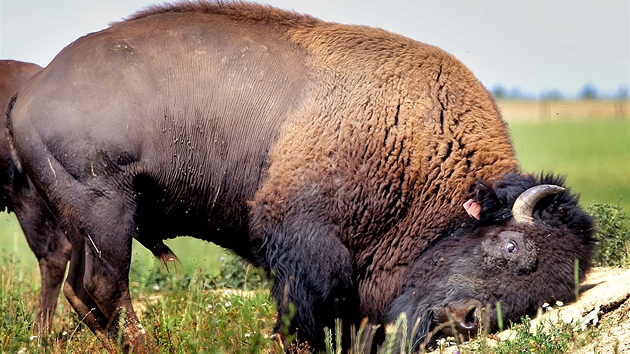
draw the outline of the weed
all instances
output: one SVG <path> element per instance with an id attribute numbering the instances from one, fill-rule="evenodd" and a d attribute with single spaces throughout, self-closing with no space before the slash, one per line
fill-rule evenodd
<path id="1" fill-rule="evenodd" d="M 589 205 L 588 210 L 595 218 L 597 222 L 597 234 L 600 244 L 593 260 L 594 266 L 607 266 L 630 267 L 630 229 L 628 225 L 629 218 L 625 214 L 620 205 L 615 206 L 606 204 L 595 203 L 594 205 Z"/>
<path id="2" fill-rule="evenodd" d="M 567 353 L 572 344 L 579 335 L 583 332 L 578 324 L 565 323 L 561 321 L 555 322 L 548 320 L 543 321 L 533 328 L 529 317 L 524 317 L 521 324 L 511 327 L 516 333 L 513 339 L 501 342 L 492 349 L 492 353 L 496 354 L 519 353 L 535 353 L 556 354 Z"/>
<path id="3" fill-rule="evenodd" d="M 207 277 L 204 281 L 203 286 L 208 289 L 217 288 L 224 288 L 248 290 L 252 290 L 262 288 L 267 288 L 270 284 L 268 276 L 262 268 L 256 267 L 248 264 L 238 257 L 233 256 L 231 257 L 225 257 L 221 258 L 221 267 L 218 275 Z"/>

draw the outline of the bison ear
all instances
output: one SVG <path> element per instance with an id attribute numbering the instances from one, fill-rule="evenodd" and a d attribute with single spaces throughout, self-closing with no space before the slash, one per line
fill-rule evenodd
<path id="1" fill-rule="evenodd" d="M 483 181 L 477 181 L 470 186 L 469 191 L 469 200 L 464 205 L 464 207 L 467 211 L 469 215 L 478 219 L 484 219 L 484 217 L 493 213 L 501 208 L 501 203 L 490 183 Z"/>
<path id="2" fill-rule="evenodd" d="M 473 200 L 474 199 L 470 199 L 464 203 L 463 206 L 468 215 L 478 220 L 480 219 L 481 205 Z"/>

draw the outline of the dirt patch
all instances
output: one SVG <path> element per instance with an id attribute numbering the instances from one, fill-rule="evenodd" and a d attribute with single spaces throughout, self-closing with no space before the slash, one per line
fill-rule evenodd
<path id="1" fill-rule="evenodd" d="M 561 321 L 579 326 L 583 329 L 596 328 L 599 333 L 583 346 L 576 344 L 571 353 L 625 353 L 630 351 L 630 269 L 608 268 L 594 268 L 582 285 L 579 301 L 548 311 L 541 317 L 532 320 L 532 328 L 542 326 L 548 326 Z M 498 335 L 503 338 L 509 337 L 510 330 Z"/>
<path id="2" fill-rule="evenodd" d="M 591 289 L 584 291 L 579 301 L 560 310 L 563 319 L 575 321 L 581 313 L 584 325 L 597 327 L 600 331 L 600 335 L 591 342 L 580 348 L 576 348 L 575 353 L 630 353 L 630 270 L 625 270 L 613 268 L 598 268 L 593 271 L 584 285 L 594 285 Z"/>

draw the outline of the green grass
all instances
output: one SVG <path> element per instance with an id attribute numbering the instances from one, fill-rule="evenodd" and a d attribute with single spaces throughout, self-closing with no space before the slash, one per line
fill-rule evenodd
<path id="1" fill-rule="evenodd" d="M 524 171 L 537 173 L 547 171 L 567 176 L 567 184 L 576 192 L 580 193 L 582 206 L 586 206 L 595 202 L 614 205 L 620 204 L 627 213 L 630 209 L 630 120 L 581 120 L 575 121 L 526 122 L 510 122 L 509 126 L 517 155 Z"/>
<path id="2" fill-rule="evenodd" d="M 145 276 L 137 268 L 131 272 L 136 275 L 136 281 L 132 282 L 132 293 L 135 309 L 139 313 L 144 326 L 161 353 L 195 353 L 199 352 L 220 353 L 232 352 L 259 353 L 265 350 L 280 351 L 280 346 L 268 337 L 275 320 L 275 309 L 265 287 L 258 287 L 256 291 L 240 293 L 222 290 L 208 289 L 205 285 L 211 277 L 199 269 L 190 274 L 162 272 L 166 275 L 160 281 L 161 286 L 158 290 L 150 279 L 158 264 L 143 267 Z M 96 337 L 84 326 L 65 300 L 61 299 L 53 326 L 53 334 L 36 338 L 31 337 L 30 328 L 35 312 L 35 292 L 37 287 L 32 274 L 23 275 L 22 265 L 14 259 L 9 259 L 3 264 L 0 291 L 0 353 L 14 353 L 20 351 L 31 353 L 71 353 L 104 352 Z"/>

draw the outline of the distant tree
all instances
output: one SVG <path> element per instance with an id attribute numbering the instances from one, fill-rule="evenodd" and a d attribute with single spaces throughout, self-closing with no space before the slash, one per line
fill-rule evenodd
<path id="1" fill-rule="evenodd" d="M 543 91 L 540 95 L 541 100 L 561 100 L 564 98 L 562 93 L 560 90 L 556 89 L 550 89 L 552 90 L 547 90 Z"/>
<path id="2" fill-rule="evenodd" d="M 508 89 L 504 85 L 500 84 L 496 84 L 496 85 L 492 87 L 491 92 L 493 96 L 497 99 L 512 99 L 516 100 L 525 99 L 529 99 L 534 96 L 524 92 L 520 88 L 516 86 Z"/>
<path id="3" fill-rule="evenodd" d="M 507 98 L 507 89 L 501 84 L 497 84 L 491 90 L 493 95 L 496 99 L 500 99 Z"/>
<path id="4" fill-rule="evenodd" d="M 582 99 L 597 99 L 599 95 L 598 91 L 594 84 L 592 82 L 588 82 L 590 83 L 585 84 L 579 92 L 578 97 Z"/>
<path id="5" fill-rule="evenodd" d="M 620 85 L 615 95 L 615 98 L 620 100 L 629 99 L 630 97 L 628 86 L 624 84 L 623 84 L 621 85 Z"/>
<path id="6" fill-rule="evenodd" d="M 514 87 L 512 88 L 511 88 L 508 94 L 508 97 L 514 99 L 522 99 L 527 97 L 519 87 Z"/>

